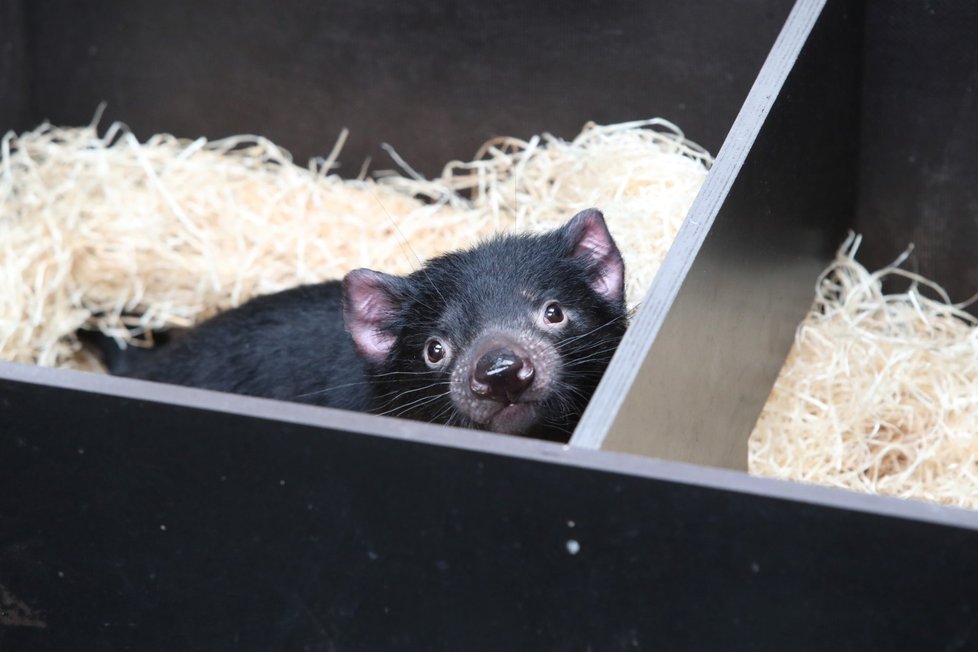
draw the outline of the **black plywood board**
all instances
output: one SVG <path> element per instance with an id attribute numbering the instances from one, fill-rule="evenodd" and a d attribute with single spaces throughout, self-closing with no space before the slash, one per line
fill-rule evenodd
<path id="1" fill-rule="evenodd" d="M 909 518 L 791 500 L 649 474 L 663 465 L 543 443 L 518 448 L 507 438 L 456 431 L 458 447 L 396 436 L 371 436 L 336 430 L 327 410 L 113 379 L 98 380 L 113 393 L 69 388 L 72 383 L 94 386 L 93 376 L 5 366 L 0 383 L 0 645 L 3 652 L 96 651 L 441 650 L 589 650 L 678 649 L 769 650 L 964 649 L 977 644 L 978 521 L 967 514 L 876 499 L 881 507 L 925 517 Z M 744 479 L 775 491 L 782 483 Z M 958 527 L 932 522 L 949 515 Z M 504 453 L 487 452 L 491 438 Z M 740 475 L 716 470 L 721 479 Z"/>
<path id="2" fill-rule="evenodd" d="M 816 280 L 845 236 L 845 227 L 855 210 L 857 187 L 859 75 L 862 11 L 858 3 L 800 1 L 770 55 L 644 301 L 623 340 L 572 441 L 576 444 L 746 470 L 748 439 L 793 342 L 796 327 L 812 305 Z"/>

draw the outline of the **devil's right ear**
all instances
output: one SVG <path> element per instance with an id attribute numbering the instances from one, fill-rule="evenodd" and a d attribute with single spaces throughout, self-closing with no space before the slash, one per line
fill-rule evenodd
<path id="1" fill-rule="evenodd" d="M 406 298 L 405 279 L 364 268 L 349 272 L 343 279 L 343 314 L 345 329 L 351 334 L 357 351 L 367 360 L 375 363 L 382 362 L 388 355 L 396 342 L 397 334 L 392 330 Z"/>

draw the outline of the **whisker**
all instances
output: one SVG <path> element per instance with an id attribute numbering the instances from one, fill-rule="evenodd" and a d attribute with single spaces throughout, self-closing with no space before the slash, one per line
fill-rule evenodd
<path id="1" fill-rule="evenodd" d="M 340 389 L 353 387 L 370 384 L 369 380 L 351 382 L 338 385 L 331 385 L 321 389 L 299 394 L 293 395 L 292 398 L 304 398 L 323 394 Z M 431 371 L 416 372 L 400 371 L 396 371 L 379 374 L 364 374 L 367 379 L 374 379 L 400 375 L 410 376 L 419 375 L 431 375 L 435 373 Z"/>
<path id="2" fill-rule="evenodd" d="M 566 393 L 575 395 L 584 400 L 588 400 L 589 396 L 581 389 L 573 385 L 560 381 L 555 381 L 554 385 L 559 385 Z M 562 400 L 566 398 L 563 393 L 557 392 L 553 397 L 559 400 Z M 560 407 L 567 407 L 566 405 Z"/>
<path id="3" fill-rule="evenodd" d="M 292 398 L 303 398 L 326 393 L 334 390 L 370 384 L 368 381 L 359 381 L 357 382 L 349 383 L 338 385 L 334 385 L 321 389 L 305 393 L 293 395 Z"/>
<path id="4" fill-rule="evenodd" d="M 444 304 L 448 303 L 437 286 L 431 279 L 423 263 L 420 258 L 413 249 L 397 223 L 378 197 L 374 196 L 375 199 L 388 218 L 394 228 L 400 237 L 400 245 L 402 249 L 406 248 L 418 263 L 418 268 L 422 273 L 430 286 L 434 289 Z M 436 311 L 432 307 L 425 304 L 417 298 L 419 303 L 435 313 Z M 389 152 L 394 156 L 392 148 Z"/>
<path id="5" fill-rule="evenodd" d="M 566 339 L 556 344 L 555 347 L 559 349 L 590 335 L 625 318 L 625 316 L 618 316 L 597 326 L 586 332 Z"/>
<path id="6" fill-rule="evenodd" d="M 389 415 L 396 418 L 400 417 L 409 416 L 412 410 L 411 407 L 405 407 L 396 411 L 392 410 Z M 435 402 L 439 397 L 428 397 L 418 405 L 414 407 L 419 409 L 430 404 Z"/>
<path id="7" fill-rule="evenodd" d="M 450 384 L 447 381 L 443 382 L 437 382 L 425 386 L 404 391 L 396 390 L 387 393 L 382 396 L 378 397 L 378 401 L 389 396 L 394 395 L 389 400 L 377 405 L 375 409 L 382 410 L 392 405 L 405 395 L 411 393 L 428 390 L 442 385 L 446 385 Z M 395 407 L 391 409 L 398 409 Z"/>
<path id="8" fill-rule="evenodd" d="M 378 374 L 367 374 L 367 377 L 374 378 L 380 378 L 398 375 L 432 375 L 438 372 L 430 370 L 426 370 L 424 371 L 394 371 Z"/>
<path id="9" fill-rule="evenodd" d="M 452 413 L 454 410 L 454 404 L 450 402 L 447 406 L 430 418 L 429 422 L 434 423 L 443 423 L 446 425 L 451 425 Z M 443 421 L 442 419 L 448 413 L 448 418 Z"/>
<path id="10" fill-rule="evenodd" d="M 606 360 L 610 361 L 611 355 L 616 349 L 614 348 L 608 348 L 593 352 L 585 356 L 576 358 L 570 363 L 565 363 L 565 367 L 572 367 L 591 362 L 600 357 L 606 356 Z"/>
<path id="11" fill-rule="evenodd" d="M 610 361 L 617 347 L 606 347 L 601 349 L 584 350 L 578 351 L 572 351 L 563 357 L 568 361 L 563 365 L 568 367 L 592 360 L 597 357 L 604 357 Z"/>
<path id="12" fill-rule="evenodd" d="M 556 346 L 559 350 L 567 352 L 582 352 L 591 349 L 603 346 L 611 346 L 617 348 L 618 344 L 617 340 L 612 341 L 607 338 L 601 337 L 596 337 L 582 341 L 580 340 L 572 341 L 559 342 Z"/>
<path id="13" fill-rule="evenodd" d="M 450 392 L 444 392 L 444 393 L 428 396 L 424 396 L 407 404 L 398 406 L 384 412 L 374 413 L 382 416 L 389 415 L 394 412 L 401 414 L 413 407 L 437 400 L 450 395 Z"/>

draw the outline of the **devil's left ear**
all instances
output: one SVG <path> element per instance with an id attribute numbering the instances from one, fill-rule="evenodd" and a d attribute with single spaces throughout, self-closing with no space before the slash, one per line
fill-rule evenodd
<path id="1" fill-rule="evenodd" d="M 592 273 L 590 283 L 595 292 L 610 302 L 615 303 L 622 301 L 624 296 L 624 261 L 607 227 L 602 213 L 598 209 L 590 208 L 577 213 L 563 228 L 569 256 L 585 259 Z"/>

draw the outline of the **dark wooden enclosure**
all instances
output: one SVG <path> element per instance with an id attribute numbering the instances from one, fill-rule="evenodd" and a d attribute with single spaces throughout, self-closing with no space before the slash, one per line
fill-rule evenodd
<path id="1" fill-rule="evenodd" d="M 123 119 L 142 137 L 163 130 L 187 136 L 258 132 L 290 148 L 300 159 L 327 153 L 342 126 L 353 131 L 344 159 L 356 170 L 366 155 L 386 165 L 379 143 L 387 142 L 428 174 L 496 134 L 574 133 L 584 124 L 664 115 L 718 155 L 716 163 L 570 446 L 88 374 L 0 363 L 0 651 L 66 650 L 772 650 L 971 649 L 978 646 L 978 513 L 754 478 L 742 473 L 748 435 L 811 299 L 815 278 L 849 227 L 865 232 L 868 263 L 886 262 L 915 240 L 918 268 L 962 297 L 977 289 L 976 103 L 978 11 L 972 3 L 816 0 L 525 3 L 429 2 L 197 2 L 0 0 L 0 130 L 89 122 L 99 101 L 108 100 L 106 120 Z"/>

